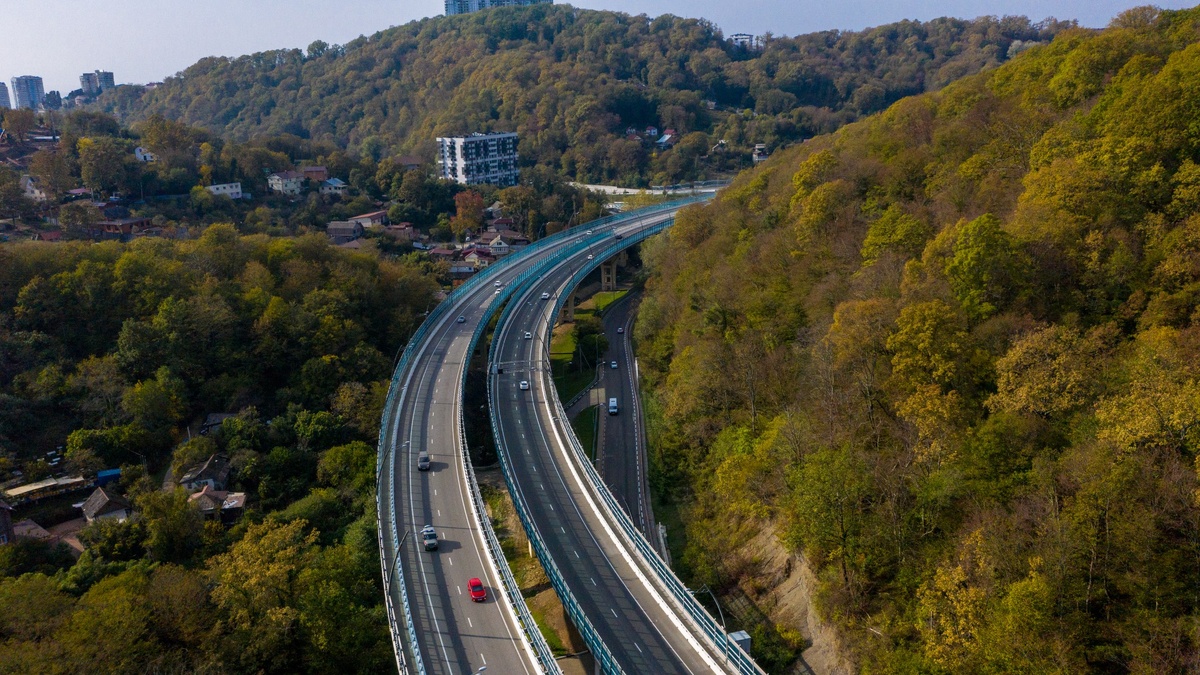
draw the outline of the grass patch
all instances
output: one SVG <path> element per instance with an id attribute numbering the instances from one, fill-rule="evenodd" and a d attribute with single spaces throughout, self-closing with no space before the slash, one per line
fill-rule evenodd
<path id="1" fill-rule="evenodd" d="M 557 329 L 552 340 L 550 354 L 553 379 L 558 393 L 564 404 L 589 387 L 595 378 L 595 373 L 593 369 L 579 370 L 578 365 L 572 363 L 576 343 L 572 325 L 566 325 Z"/>
<path id="2" fill-rule="evenodd" d="M 593 297 L 595 313 L 602 314 L 607 310 L 607 308 L 627 295 L 629 291 L 627 290 L 607 291 L 597 292 Z"/>
<path id="3" fill-rule="evenodd" d="M 545 638 L 548 646 L 553 654 L 557 657 L 565 656 L 571 653 L 570 652 L 555 631 L 548 625 L 542 612 L 530 608 L 530 612 L 539 629 Z"/>
<path id="4" fill-rule="evenodd" d="M 584 410 L 571 421 L 573 429 L 592 462 L 596 462 L 597 422 L 597 417 L 599 406 L 591 406 Z"/>

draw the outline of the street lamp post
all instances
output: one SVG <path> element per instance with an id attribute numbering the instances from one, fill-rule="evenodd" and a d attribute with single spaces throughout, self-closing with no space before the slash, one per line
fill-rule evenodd
<path id="1" fill-rule="evenodd" d="M 699 590 L 687 589 L 689 593 L 694 597 L 696 592 L 700 591 L 708 593 L 713 600 L 717 608 L 724 638 L 722 642 L 724 655 L 728 658 L 728 646 L 729 640 L 728 633 L 722 610 L 720 606 L 719 601 L 708 585 L 704 584 Z"/>

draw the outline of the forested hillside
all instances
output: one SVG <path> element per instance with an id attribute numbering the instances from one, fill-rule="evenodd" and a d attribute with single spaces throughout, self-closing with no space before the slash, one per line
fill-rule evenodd
<path id="1" fill-rule="evenodd" d="M 26 482 L 63 472 L 92 478 L 98 469 L 122 467 L 121 480 L 106 489 L 128 496 L 137 514 L 122 522 L 99 518 L 78 535 L 88 549 L 77 559 L 35 538 L 21 538 L 0 547 L 0 673 L 158 672 L 373 673 L 393 668 L 378 563 L 375 523 L 375 441 L 393 355 L 435 300 L 436 285 L 420 264 L 337 249 L 322 234 L 284 239 L 241 235 L 228 224 L 211 226 L 196 240 L 139 239 L 132 243 L 25 243 L 0 246 L 0 481 L 8 481 L 19 467 Z M 246 494 L 245 510 L 232 519 L 206 519 L 177 481 L 185 468 L 222 451 L 233 467 L 229 488 Z M 18 507 L 18 518 L 34 518 L 47 528 L 79 515 L 79 493 Z M 195 432 L 210 413 L 235 414 L 204 437 Z M 64 465 L 52 468 L 43 453 L 65 444 Z"/>
<path id="2" fill-rule="evenodd" d="M 1142 9 L 1127 11 L 1101 34 L 1070 30 L 998 68 L 894 105 L 886 112 L 795 148 L 739 178 L 712 206 L 690 209 L 646 256 L 654 272 L 636 332 L 653 395 L 650 417 L 661 426 L 653 450 L 654 482 L 685 509 L 688 538 L 682 568 L 691 579 L 755 594 L 760 553 L 740 546 L 766 525 L 819 571 L 821 613 L 839 625 L 863 673 L 1191 673 L 1200 667 L 1200 510 L 1197 506 L 1200 393 L 1200 12 Z"/>
<path id="3" fill-rule="evenodd" d="M 337 145 L 377 160 L 396 152 L 417 152 L 432 161 L 434 137 L 488 130 L 519 131 L 522 162 L 558 168 L 568 177 L 587 182 L 670 183 L 748 166 L 753 144 L 764 143 L 773 149 L 834 128 L 862 114 L 876 112 L 902 97 L 939 88 L 956 78 L 994 66 L 1033 43 L 1047 41 L 1067 24 L 1052 21 L 1035 25 L 1023 18 L 905 22 L 856 33 L 827 32 L 768 40 L 762 52 L 733 46 L 711 23 L 699 20 L 578 10 L 567 5 L 538 5 L 422 20 L 355 40 L 343 46 L 314 43 L 305 51 L 290 49 L 233 58 L 206 58 L 153 90 L 123 87 L 102 96 L 100 104 L 129 123 L 156 114 L 206 128 L 234 140 L 287 133 Z M 676 130 L 677 146 L 659 152 L 644 132 L 647 126 Z M 702 160 L 720 140 L 727 140 L 727 149 Z"/>

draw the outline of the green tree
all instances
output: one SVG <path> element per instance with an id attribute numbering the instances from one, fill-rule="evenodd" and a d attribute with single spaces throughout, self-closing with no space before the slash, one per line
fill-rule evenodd
<path id="1" fill-rule="evenodd" d="M 202 544 L 203 520 L 199 510 L 188 501 L 188 494 L 181 487 L 170 491 L 156 491 L 142 495 L 136 503 L 146 530 L 145 548 L 148 556 L 153 560 L 162 562 L 189 563 Z"/>
<path id="2" fill-rule="evenodd" d="M 843 587 L 852 594 L 856 592 L 856 575 L 860 570 L 863 547 L 868 534 L 868 507 L 872 488 L 867 465 L 856 452 L 848 448 L 825 448 L 817 451 L 805 458 L 790 478 L 792 490 L 790 540 L 795 547 L 803 549 L 823 563 L 835 563 L 838 567 Z"/>
<path id="3" fill-rule="evenodd" d="M 33 110 L 25 108 L 13 108 L 4 111 L 3 116 L 3 126 L 7 132 L 11 134 L 18 142 L 24 143 L 29 132 L 35 128 L 37 121 L 36 114 Z"/>
<path id="4" fill-rule="evenodd" d="M 86 187 L 106 193 L 117 191 L 128 186 L 131 169 L 129 164 L 130 156 L 124 142 L 108 136 L 94 138 L 80 138 L 77 149 L 79 156 L 82 180 Z"/>

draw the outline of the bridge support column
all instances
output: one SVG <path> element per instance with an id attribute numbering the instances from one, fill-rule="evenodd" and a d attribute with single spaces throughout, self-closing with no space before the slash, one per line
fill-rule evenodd
<path id="1" fill-rule="evenodd" d="M 618 260 L 614 259 L 603 262 L 600 267 L 601 277 L 601 291 L 612 291 L 616 289 L 617 269 Z"/>
<path id="2" fill-rule="evenodd" d="M 575 317 L 576 295 L 574 288 L 560 310 L 559 323 L 568 323 L 573 322 Z"/>

